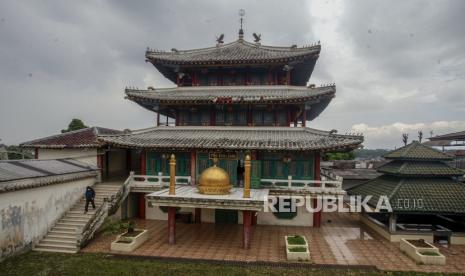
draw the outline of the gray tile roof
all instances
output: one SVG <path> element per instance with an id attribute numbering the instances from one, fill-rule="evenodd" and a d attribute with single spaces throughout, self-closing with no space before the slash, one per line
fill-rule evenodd
<path id="1" fill-rule="evenodd" d="M 287 86 L 266 85 L 262 86 L 224 86 L 180 87 L 149 90 L 126 89 L 125 93 L 130 100 L 137 102 L 141 100 L 148 100 L 164 102 L 215 103 L 221 102 L 236 103 L 285 102 L 298 102 L 316 100 L 323 98 L 330 98 L 334 97 L 336 90 L 334 85 L 315 88 L 311 88 L 298 86 Z"/>
<path id="2" fill-rule="evenodd" d="M 214 47 L 189 50 L 176 50 L 174 49 L 170 52 L 147 49 L 145 57 L 153 63 L 180 64 L 230 64 L 253 63 L 267 63 L 293 61 L 310 57 L 318 57 L 321 47 L 319 44 L 303 47 L 283 47 L 265 46 L 240 40 L 230 43 Z"/>
<path id="3" fill-rule="evenodd" d="M 465 171 L 448 165 L 441 161 L 410 161 L 394 160 L 378 168 L 378 172 L 389 174 L 407 176 L 418 176 L 422 177 L 431 176 L 461 176 L 465 175 Z"/>
<path id="4" fill-rule="evenodd" d="M 231 149 L 284 150 L 316 150 L 320 151 L 331 150 L 343 150 L 356 148 L 364 141 L 362 136 L 330 134 L 329 132 L 306 128 L 280 127 L 228 127 L 210 126 L 186 127 L 182 126 L 172 127 L 166 127 L 162 126 L 119 135 L 98 136 L 100 141 L 116 146 L 126 148 L 154 148 L 187 149 L 195 148 L 200 149 Z"/>
<path id="5" fill-rule="evenodd" d="M 448 134 L 433 136 L 435 137 L 427 138 L 432 141 L 449 140 L 465 140 L 465 131 L 459 131 L 461 132 L 448 133 Z"/>
<path id="6" fill-rule="evenodd" d="M 373 196 L 367 203 L 373 207 L 375 207 L 380 197 L 385 196 L 388 198 L 394 213 L 420 213 L 451 214 L 465 214 L 465 184 L 453 180 L 449 178 L 401 178 L 394 176 L 383 175 L 377 178 L 361 184 L 347 190 L 349 195 L 360 195 L 363 199 L 367 196 Z"/>
<path id="7" fill-rule="evenodd" d="M 447 154 L 439 151 L 428 146 L 420 143 L 415 141 L 405 146 L 390 152 L 383 156 L 387 159 L 410 160 L 422 160 L 426 161 L 428 160 L 432 161 L 437 160 L 450 160 L 454 157 Z"/>
<path id="8" fill-rule="evenodd" d="M 64 159 L 42 160 L 30 159 L 32 160 L 12 160 L 0 161 L 0 193 L 5 192 L 28 188 L 30 188 L 62 182 L 70 180 L 80 179 L 86 177 L 95 177 L 98 173 L 98 168 L 89 164 L 70 159 Z"/>

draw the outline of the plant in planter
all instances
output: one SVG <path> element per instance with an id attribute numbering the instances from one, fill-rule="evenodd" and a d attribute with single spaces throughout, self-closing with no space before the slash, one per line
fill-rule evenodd
<path id="1" fill-rule="evenodd" d="M 111 250 L 114 251 L 126 252 L 130 252 L 134 250 L 144 243 L 148 238 L 148 233 L 146 229 L 141 229 L 135 228 L 135 223 L 132 221 L 128 221 L 125 232 L 117 236 L 116 240 L 111 243 Z"/>
<path id="2" fill-rule="evenodd" d="M 419 240 L 413 240 L 401 239 L 400 244 L 400 250 L 411 258 L 418 263 L 424 264 L 443 265 L 445 264 L 446 260 L 445 256 L 440 253 L 438 248 L 431 244 L 421 239 Z"/>
<path id="3" fill-rule="evenodd" d="M 305 237 L 297 235 L 293 235 L 295 236 L 285 236 L 286 247 L 286 251 L 287 259 L 291 261 L 306 261 L 310 260 L 310 253 L 308 247 L 308 243 Z"/>

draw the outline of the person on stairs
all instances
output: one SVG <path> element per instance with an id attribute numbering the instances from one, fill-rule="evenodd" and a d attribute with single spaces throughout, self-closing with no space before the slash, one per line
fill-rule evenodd
<path id="1" fill-rule="evenodd" d="M 95 191 L 92 187 L 88 186 L 86 187 L 85 198 L 86 198 L 85 211 L 84 213 L 86 214 L 88 211 L 88 207 L 90 202 L 92 205 L 93 209 L 95 209 L 95 205 L 94 201 L 95 195 Z"/>

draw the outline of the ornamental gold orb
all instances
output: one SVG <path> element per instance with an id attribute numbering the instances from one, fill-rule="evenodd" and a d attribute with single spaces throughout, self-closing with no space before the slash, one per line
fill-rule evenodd
<path id="1" fill-rule="evenodd" d="M 231 187 L 229 174 L 225 170 L 215 165 L 206 169 L 202 172 L 199 178 L 199 184 L 198 189 L 201 194 L 220 195 L 229 194 Z"/>

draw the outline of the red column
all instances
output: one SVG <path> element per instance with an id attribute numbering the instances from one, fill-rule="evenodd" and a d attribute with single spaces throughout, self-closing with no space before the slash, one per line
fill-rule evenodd
<path id="1" fill-rule="evenodd" d="M 195 185 L 196 183 L 196 152 L 197 151 L 193 150 L 191 152 L 191 166 L 190 170 L 191 178 L 191 185 Z"/>
<path id="2" fill-rule="evenodd" d="M 194 211 L 194 221 L 196 224 L 201 223 L 201 208 L 195 208 Z"/>
<path id="3" fill-rule="evenodd" d="M 131 172 L 132 168 L 132 158 L 131 151 L 132 150 L 128 149 L 126 151 L 126 170 L 128 174 Z"/>
<path id="4" fill-rule="evenodd" d="M 35 148 L 34 155 L 35 153 L 35 159 L 39 159 L 39 148 Z"/>
<path id="5" fill-rule="evenodd" d="M 243 248 L 246 249 L 250 249 L 251 240 L 252 224 L 252 211 L 243 211 Z"/>
<path id="6" fill-rule="evenodd" d="M 139 193 L 138 195 L 139 203 L 138 201 L 139 205 L 138 203 L 139 210 L 138 214 L 140 219 L 145 219 L 146 217 L 146 209 L 145 198 L 145 194 L 143 193 Z"/>
<path id="7" fill-rule="evenodd" d="M 104 154 L 101 154 L 97 155 L 97 167 L 99 168 L 101 175 L 102 179 L 104 177 L 103 173 L 104 159 Z"/>
<path id="8" fill-rule="evenodd" d="M 159 126 L 160 124 L 160 116 L 159 109 L 156 114 L 157 114 L 156 117 L 156 126 Z"/>
<path id="9" fill-rule="evenodd" d="M 140 154 L 140 174 L 142 175 L 146 175 L 146 151 L 144 150 L 142 150 Z"/>
<path id="10" fill-rule="evenodd" d="M 255 211 L 253 212 L 252 213 L 252 226 L 255 225 L 257 225 L 257 212 Z"/>
<path id="11" fill-rule="evenodd" d="M 317 180 L 321 180 L 320 161 L 320 154 L 318 151 L 314 156 L 314 175 L 315 175 L 314 179 Z M 317 228 L 319 228 L 321 225 L 321 211 L 313 213 L 313 226 Z M 313 199 L 313 206 L 316 207 L 317 205 L 317 198 Z M 318 186 L 320 186 L 320 184 L 315 185 Z"/>
<path id="12" fill-rule="evenodd" d="M 305 127 L 306 126 L 307 116 L 306 117 L 307 113 L 305 107 L 304 107 L 302 115 L 302 127 Z"/>
<path id="13" fill-rule="evenodd" d="M 168 210 L 168 238 L 169 244 L 175 244 L 175 233 L 176 223 L 175 219 L 176 211 L 176 207 L 169 207 Z"/>

